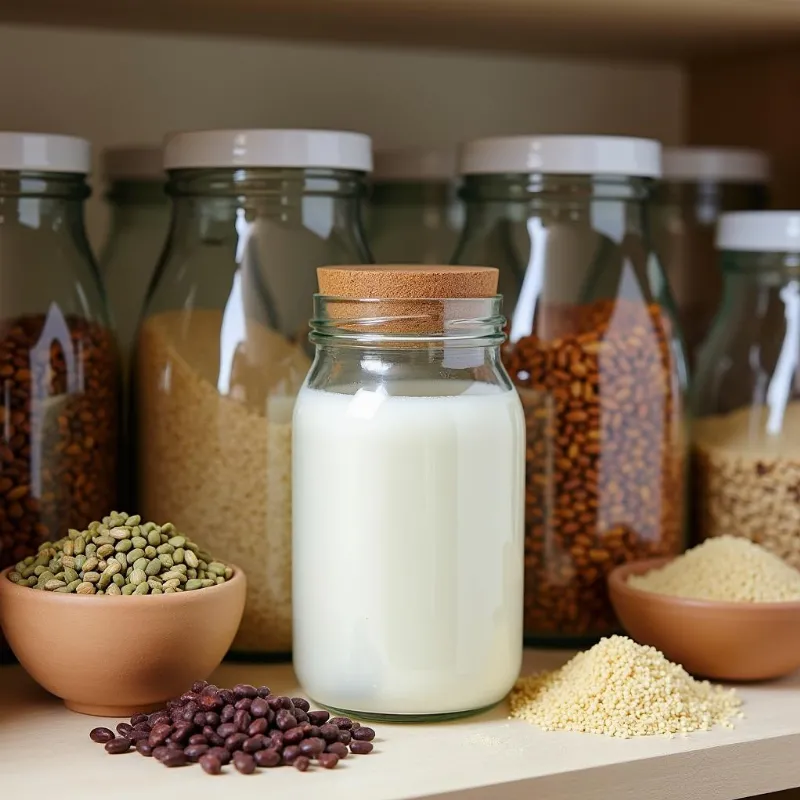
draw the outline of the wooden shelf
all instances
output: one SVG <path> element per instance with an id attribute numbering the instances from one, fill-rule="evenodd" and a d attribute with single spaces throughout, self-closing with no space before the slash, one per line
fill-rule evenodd
<path id="1" fill-rule="evenodd" d="M 318 791 L 331 800 L 402 800 L 414 798 L 458 798 L 462 800 L 522 800 L 536 796 L 552 800 L 606 800 L 610 797 L 635 797 L 639 800 L 673 800 L 682 796 L 698 800 L 731 800 L 800 786 L 800 677 L 741 689 L 746 717 L 732 730 L 716 730 L 673 739 L 651 737 L 628 740 L 578 734 L 544 732 L 526 723 L 508 720 L 506 706 L 464 721 L 427 725 L 374 725 L 378 733 L 374 755 L 351 758 L 332 772 L 316 769 L 304 775 L 287 768 L 262 771 L 252 777 L 232 773 L 212 779 L 196 767 L 170 771 L 136 754 L 113 758 L 88 739 L 89 730 L 103 721 L 69 712 L 35 686 L 18 667 L 0 668 L 0 744 L 3 797 L 25 797 L 34 785 L 37 797 L 62 796 L 78 785 L 116 800 L 171 800 L 179 796 L 210 797 L 229 790 L 242 800 L 267 797 L 306 798 Z M 214 679 L 223 686 L 242 681 L 270 685 L 275 692 L 292 695 L 300 694 L 289 666 L 223 664 Z M 570 654 L 527 652 L 525 671 L 554 667 L 563 662 Z M 98 665 L 98 669 L 113 669 L 113 665 Z"/>
<path id="2" fill-rule="evenodd" d="M 115 0 L 0 0 L 0 21 L 60 25 L 93 26 L 112 29 L 210 33 L 283 38 L 386 43 L 408 46 L 429 46 L 525 52 L 547 52 L 669 57 L 705 56 L 712 52 L 781 47 L 800 42 L 800 4 L 792 0 Z"/>

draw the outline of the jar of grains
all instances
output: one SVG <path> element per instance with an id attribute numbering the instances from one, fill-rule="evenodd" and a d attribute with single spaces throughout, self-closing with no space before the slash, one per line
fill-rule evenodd
<path id="1" fill-rule="evenodd" d="M 70 528 L 81 529 L 116 506 L 119 376 L 117 353 L 98 274 L 83 227 L 83 205 L 90 192 L 85 178 L 90 166 L 90 143 L 73 137 L 22 133 L 0 133 L 0 377 L 3 389 L 0 404 L 0 569 L 35 553 L 41 541 L 58 539 Z"/>
<path id="2" fill-rule="evenodd" d="M 524 422 L 519 400 L 500 361 L 499 347 L 504 338 L 496 269 L 430 266 L 320 268 L 311 337 L 318 353 L 294 412 L 294 515 L 295 669 L 302 685 L 320 704 L 361 715 L 404 719 L 468 713 L 498 703 L 513 686 L 521 667 L 523 590 Z M 339 584 L 354 593 L 351 602 L 339 604 L 333 614 L 320 613 Z"/>
<path id="3" fill-rule="evenodd" d="M 800 212 L 764 211 L 722 214 L 716 239 L 724 277 L 723 304 L 701 353 L 693 394 L 693 483 L 697 533 L 703 538 L 727 534 L 744 536 L 758 542 L 800 569 Z"/>
<path id="4" fill-rule="evenodd" d="M 100 255 L 99 262 L 123 360 L 123 375 L 127 378 L 127 367 L 145 297 L 166 239 L 170 218 L 170 204 L 165 189 L 165 177 L 161 147 L 109 148 L 104 153 L 106 179 L 109 183 L 107 198 L 111 208 L 111 223 L 108 238 Z"/>
<path id="5" fill-rule="evenodd" d="M 722 290 L 722 276 L 714 246 L 717 221 L 722 212 L 742 210 L 759 210 L 766 207 L 769 164 L 767 155 L 759 151 L 728 148 L 693 147 L 689 148 L 666 148 L 663 160 L 663 181 L 656 187 L 650 207 L 654 247 L 662 260 L 677 306 L 690 364 L 695 366 L 697 351 L 704 340 L 720 303 Z"/>
<path id="6" fill-rule="evenodd" d="M 633 560 L 679 553 L 684 547 L 684 500 L 687 439 L 684 414 L 685 360 L 664 275 L 645 237 L 645 203 L 652 180 L 660 173 L 660 146 L 654 141 L 615 137 L 541 136 L 486 139 L 465 145 L 461 160 L 468 219 L 455 261 L 498 265 L 510 323 L 502 360 L 519 391 L 527 421 L 525 633 L 529 643 L 581 643 L 615 631 L 617 624 L 606 592 L 606 576 L 614 566 Z"/>
<path id="7" fill-rule="evenodd" d="M 170 520 L 227 561 L 244 566 L 248 575 L 248 601 L 233 651 L 247 657 L 286 657 L 291 650 L 291 420 L 295 397 L 309 368 L 308 320 L 316 281 L 315 267 L 330 263 L 359 263 L 369 259 L 359 218 L 367 174 L 371 168 L 371 141 L 364 134 L 295 130 L 234 130 L 177 134 L 167 139 L 164 156 L 174 208 L 170 239 L 155 277 L 138 335 L 136 382 L 140 504 L 146 518 Z"/>
<path id="8" fill-rule="evenodd" d="M 371 251 L 378 261 L 386 263 L 418 263 L 435 264 L 446 263 L 451 257 L 463 225 L 463 206 L 458 197 L 456 177 L 456 149 L 438 150 L 418 149 L 376 152 L 374 178 L 372 184 L 368 209 L 368 228 Z"/>

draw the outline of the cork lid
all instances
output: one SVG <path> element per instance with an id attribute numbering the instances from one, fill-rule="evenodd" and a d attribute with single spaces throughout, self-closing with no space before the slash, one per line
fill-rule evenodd
<path id="1" fill-rule="evenodd" d="M 330 319 L 339 320 L 342 328 L 379 335 L 438 336 L 445 334 L 456 320 L 462 327 L 465 320 L 486 313 L 486 304 L 497 295 L 498 269 L 490 267 L 431 265 L 365 265 L 321 267 L 317 270 L 320 293 L 326 301 L 326 312 Z M 476 304 L 482 305 L 477 311 Z"/>
<path id="2" fill-rule="evenodd" d="M 492 297 L 497 294 L 498 278 L 498 269 L 490 267 L 431 265 L 364 265 L 360 266 L 331 266 L 321 267 L 317 270 L 320 294 L 332 297 L 359 299 L 411 300 L 416 299 Z"/>

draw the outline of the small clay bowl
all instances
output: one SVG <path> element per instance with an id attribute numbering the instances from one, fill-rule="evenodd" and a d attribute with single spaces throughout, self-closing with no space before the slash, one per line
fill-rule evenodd
<path id="1" fill-rule="evenodd" d="M 689 672 L 700 677 L 731 681 L 756 681 L 777 678 L 788 674 L 800 667 L 800 602 L 764 603 L 721 602 L 680 598 L 658 594 L 631 587 L 627 582 L 629 575 L 640 575 L 671 562 L 670 557 L 634 562 L 618 567 L 610 573 L 608 583 L 611 601 L 620 621 L 631 637 L 640 643 L 656 647 L 670 660 L 680 664 Z"/>
<path id="2" fill-rule="evenodd" d="M 7 579 L 12 567 L 0 572 L 0 622 L 7 641 L 23 668 L 45 689 L 63 700 L 72 711 L 98 716 L 121 717 L 151 709 L 188 690 L 193 682 L 206 679 L 221 662 L 234 639 L 244 610 L 246 579 L 241 569 L 235 567 L 232 579 L 216 586 L 175 594 L 132 596 L 98 596 L 46 592 L 20 586 Z"/>

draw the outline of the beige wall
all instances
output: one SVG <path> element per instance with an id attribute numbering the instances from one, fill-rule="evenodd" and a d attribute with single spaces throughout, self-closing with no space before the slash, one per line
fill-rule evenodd
<path id="1" fill-rule="evenodd" d="M 587 62 L 447 53 L 431 53 L 234 39 L 184 38 L 0 26 L 0 129 L 36 129 L 77 133 L 100 145 L 159 141 L 165 130 L 213 126 L 294 126 L 343 127 L 370 132 L 379 146 L 447 143 L 478 135 L 532 131 L 622 133 L 655 136 L 673 143 L 681 137 L 684 76 L 677 65 Z M 102 235 L 106 213 L 96 201 L 89 209 L 90 230 L 95 240 Z"/>

